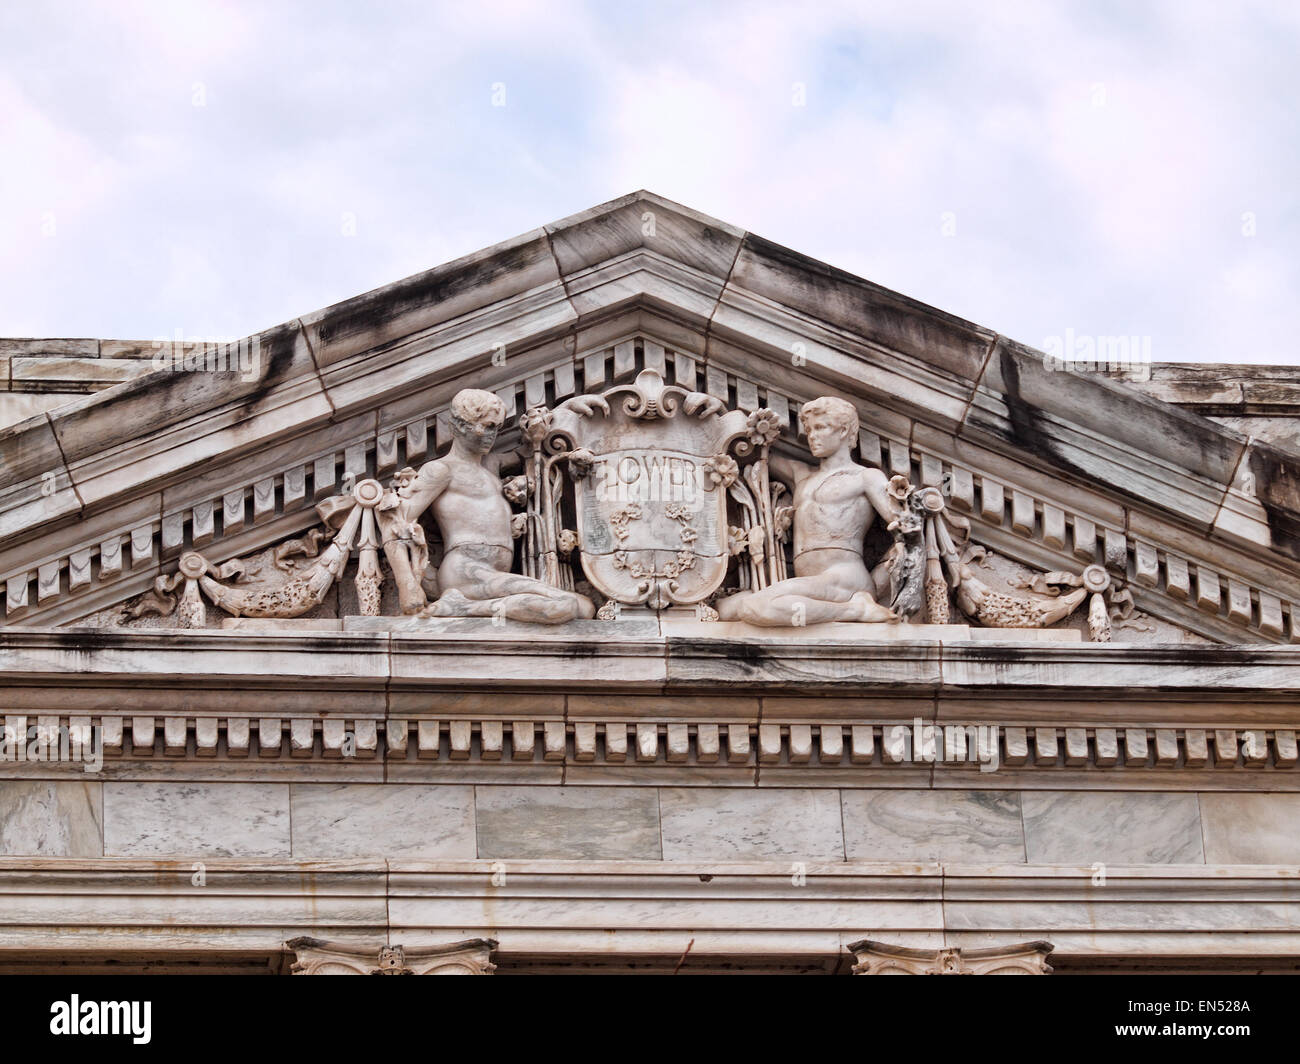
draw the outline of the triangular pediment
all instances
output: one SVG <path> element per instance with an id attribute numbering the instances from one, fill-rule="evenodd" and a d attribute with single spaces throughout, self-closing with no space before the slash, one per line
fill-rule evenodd
<path id="1" fill-rule="evenodd" d="M 1300 601 L 1295 458 L 1105 376 L 1054 370 L 1042 353 L 646 192 L 640 192 L 263 332 L 227 349 L 160 352 L 178 361 L 0 432 L 0 583 L 5 623 L 42 626 L 74 623 L 147 590 L 191 546 L 216 561 L 246 555 L 304 531 L 317 521 L 314 504 L 339 490 L 348 477 L 384 476 L 433 454 L 446 442 L 450 398 L 465 386 L 495 391 L 511 414 L 632 379 L 646 367 L 741 410 L 770 407 L 783 418 L 788 441 L 797 444 L 797 408 L 820 394 L 850 399 L 861 416 L 860 460 L 945 491 L 952 509 L 970 519 L 972 540 L 1029 571 L 1061 570 L 1099 563 L 1130 585 L 1139 610 L 1220 643 L 1273 642 L 1297 638 L 1292 604 Z"/>

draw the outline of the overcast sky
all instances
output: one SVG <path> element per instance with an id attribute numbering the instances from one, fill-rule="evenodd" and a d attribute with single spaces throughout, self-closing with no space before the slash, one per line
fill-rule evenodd
<path id="1" fill-rule="evenodd" d="M 493 3 L 60 3 L 7 0 L 0 12 L 0 336 L 231 337 L 246 335 L 643 187 L 1035 346 L 1064 335 L 1148 337 L 1155 361 L 1299 362 L 1300 239 L 1300 3 L 840 3 L 777 4 Z"/>

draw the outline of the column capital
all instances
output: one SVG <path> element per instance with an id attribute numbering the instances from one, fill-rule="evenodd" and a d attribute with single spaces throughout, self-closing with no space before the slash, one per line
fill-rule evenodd
<path id="1" fill-rule="evenodd" d="M 431 946 L 405 947 L 399 944 L 370 947 L 324 941 L 309 937 L 297 937 L 285 944 L 297 956 L 290 973 L 296 975 L 488 975 L 496 970 L 489 957 L 498 943 L 492 939 L 473 939 Z"/>
<path id="2" fill-rule="evenodd" d="M 1053 970 L 1046 960 L 1055 947 L 1052 943 L 1041 940 L 973 949 L 951 948 L 935 949 L 920 949 L 863 939 L 847 946 L 857 960 L 852 970 L 855 975 L 1033 975 L 1050 974 Z"/>

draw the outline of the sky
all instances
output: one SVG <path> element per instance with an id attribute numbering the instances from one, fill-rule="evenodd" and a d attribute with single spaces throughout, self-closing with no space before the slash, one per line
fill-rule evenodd
<path id="1" fill-rule="evenodd" d="M 1115 2 L 681 3 L 590 2 L 356 3 L 78 2 L 6 0 L 0 17 L 0 336 L 231 339 L 250 334 L 636 190 L 645 188 L 1035 347 L 1113 336 L 1135 337 L 1155 361 L 1300 364 L 1300 179 L 1300 3 Z"/>

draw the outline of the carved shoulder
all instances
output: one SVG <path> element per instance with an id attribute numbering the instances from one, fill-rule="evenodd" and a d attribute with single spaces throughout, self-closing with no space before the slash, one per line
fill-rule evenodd
<path id="1" fill-rule="evenodd" d="M 883 471 L 875 467 L 860 467 L 862 480 L 868 498 L 878 513 L 889 519 L 896 515 L 898 509 L 894 498 L 889 491 L 890 479 Z"/>
<path id="2" fill-rule="evenodd" d="M 777 479 L 793 487 L 815 470 L 815 466 L 780 455 L 772 454 L 769 459 L 769 467 L 773 476 Z"/>
<path id="3" fill-rule="evenodd" d="M 444 460 L 437 460 L 423 465 L 409 486 L 406 492 L 408 516 L 413 516 L 446 490 L 452 480 L 452 470 L 449 463 Z"/>
<path id="4" fill-rule="evenodd" d="M 882 470 L 874 466 L 860 466 L 864 479 L 869 491 L 884 491 L 888 488 L 889 478 Z"/>

